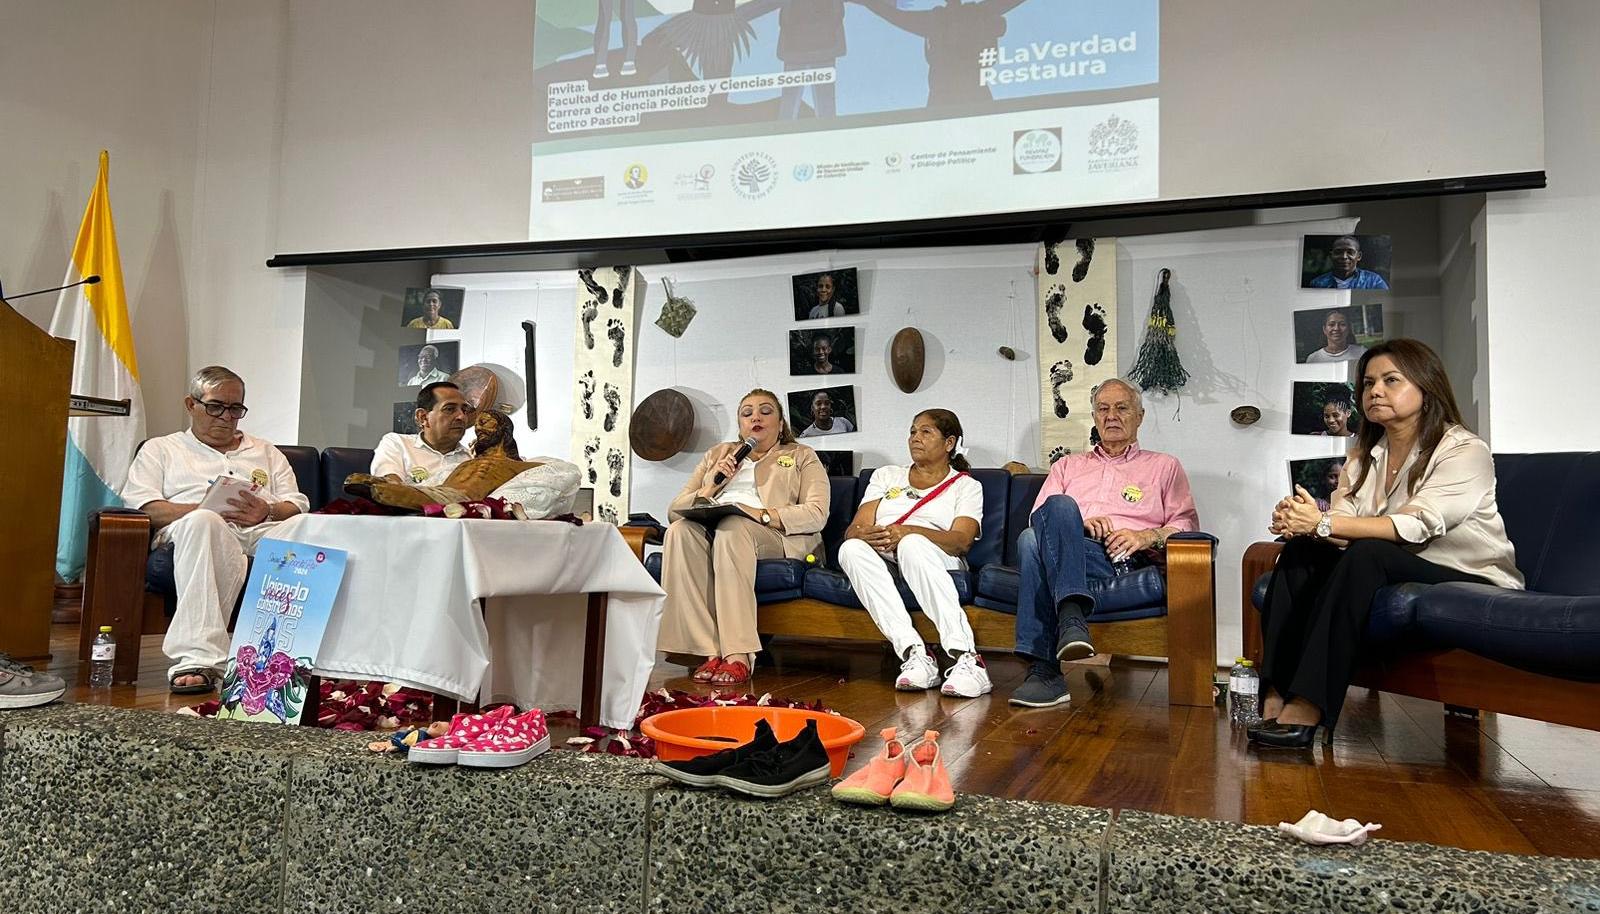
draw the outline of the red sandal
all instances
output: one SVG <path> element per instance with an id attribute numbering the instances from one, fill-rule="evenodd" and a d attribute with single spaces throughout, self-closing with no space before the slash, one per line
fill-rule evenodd
<path id="1" fill-rule="evenodd" d="M 691 678 L 694 682 L 709 682 L 722 666 L 722 658 L 713 656 L 693 671 Z"/>
<path id="2" fill-rule="evenodd" d="M 722 661 L 710 680 L 713 685 L 730 685 L 746 683 L 751 679 L 751 672 L 749 666 L 742 661 Z"/>

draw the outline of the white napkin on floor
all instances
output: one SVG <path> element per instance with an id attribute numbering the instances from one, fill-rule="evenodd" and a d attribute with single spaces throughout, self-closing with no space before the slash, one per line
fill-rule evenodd
<path id="1" fill-rule="evenodd" d="M 1318 845 L 1339 844 L 1358 846 L 1365 842 L 1369 834 L 1382 828 L 1381 824 L 1371 823 L 1363 824 L 1355 819 L 1335 820 L 1314 809 L 1295 823 L 1279 822 L 1278 829 L 1308 844 Z"/>

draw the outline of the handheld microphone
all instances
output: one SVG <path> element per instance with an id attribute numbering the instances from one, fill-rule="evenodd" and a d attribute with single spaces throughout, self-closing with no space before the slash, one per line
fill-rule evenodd
<path id="1" fill-rule="evenodd" d="M 736 466 L 746 458 L 752 451 L 757 443 L 755 437 L 746 437 L 742 442 L 740 447 L 734 452 L 733 457 Z M 726 475 L 719 471 L 714 475 L 714 484 L 720 485 L 727 479 Z"/>
<path id="2" fill-rule="evenodd" d="M 93 274 L 76 282 L 70 283 L 62 286 L 9 296 L 4 296 L 1 300 L 10 301 L 22 298 L 62 291 L 81 285 L 90 285 L 99 283 L 102 279 L 99 275 Z"/>

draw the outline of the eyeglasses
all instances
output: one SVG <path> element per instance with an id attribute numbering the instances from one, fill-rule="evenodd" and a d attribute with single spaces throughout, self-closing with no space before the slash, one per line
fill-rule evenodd
<path id="1" fill-rule="evenodd" d="M 241 404 L 228 404 L 216 401 L 199 400 L 198 402 L 204 409 L 207 415 L 216 418 L 222 418 L 225 414 L 230 418 L 237 419 L 245 416 L 248 411 L 247 407 Z"/>

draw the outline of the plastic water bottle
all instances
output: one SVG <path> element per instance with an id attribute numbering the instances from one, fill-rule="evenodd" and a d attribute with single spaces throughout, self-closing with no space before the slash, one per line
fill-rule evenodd
<path id="1" fill-rule="evenodd" d="M 103 689 L 110 688 L 112 684 L 114 662 L 116 650 L 116 643 L 112 635 L 112 626 L 100 626 L 98 634 L 92 643 L 89 685 L 91 689 Z"/>
<path id="2" fill-rule="evenodd" d="M 1230 672 L 1229 689 L 1231 722 L 1237 726 L 1248 726 L 1259 721 L 1259 676 L 1252 661 L 1241 657 L 1236 659 L 1236 663 Z"/>

